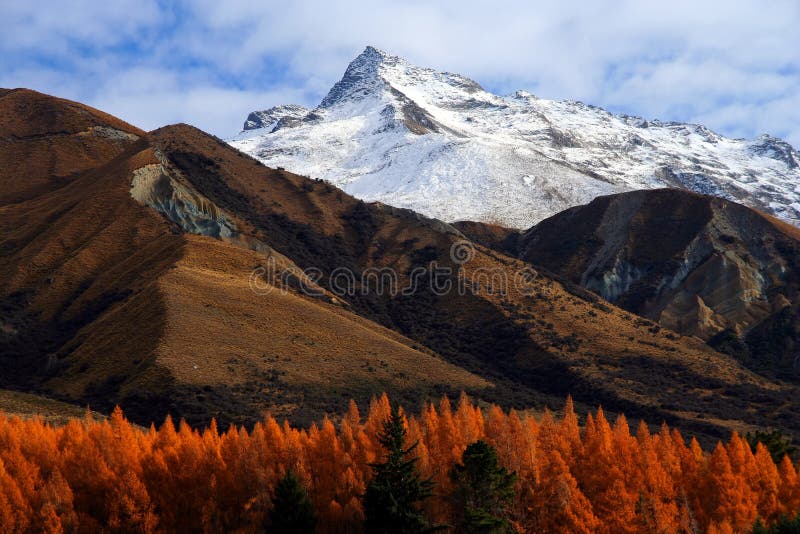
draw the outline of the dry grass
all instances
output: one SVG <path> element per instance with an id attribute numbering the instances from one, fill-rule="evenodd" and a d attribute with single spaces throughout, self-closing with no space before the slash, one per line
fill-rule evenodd
<path id="1" fill-rule="evenodd" d="M 0 390 L 0 412 L 11 417 L 29 418 L 38 417 L 47 422 L 58 425 L 67 423 L 70 419 L 85 417 L 87 410 L 78 406 L 57 401 L 40 396 L 6 390 Z"/>
<path id="2" fill-rule="evenodd" d="M 124 151 L 130 140 L 106 135 L 96 127 L 110 128 L 135 136 L 145 135 L 142 131 L 116 118 L 87 106 L 24 89 L 15 89 L 0 94 L 0 167 L 3 171 L 0 175 L 0 205 L 26 200 L 68 183 L 79 173 L 93 168 Z"/>

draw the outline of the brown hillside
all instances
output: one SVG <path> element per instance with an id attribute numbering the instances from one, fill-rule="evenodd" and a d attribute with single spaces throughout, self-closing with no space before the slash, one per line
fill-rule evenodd
<path id="1" fill-rule="evenodd" d="M 317 417 L 350 396 L 364 398 L 388 388 L 401 396 L 407 390 L 455 391 L 486 388 L 490 383 L 411 347 L 412 341 L 330 304 L 291 293 L 259 296 L 248 289 L 249 275 L 265 258 L 253 251 L 205 237 L 186 234 L 155 211 L 131 199 L 131 180 L 135 170 L 160 164 L 147 137 L 128 143 L 126 150 L 73 177 L 69 182 L 29 200 L 0 207 L 0 275 L 4 281 L 2 351 L 3 381 L 6 386 L 42 390 L 56 396 L 107 409 L 119 402 L 142 423 L 163 418 L 168 411 L 201 424 L 214 415 L 223 421 L 252 421 L 267 409 L 287 415 Z M 278 255 L 280 265 L 294 265 Z"/>
<path id="2" fill-rule="evenodd" d="M 97 166 L 121 153 L 128 144 L 144 133 L 140 130 L 114 117 L 84 105 L 24 89 L 10 89 L 0 93 L 0 167 L 2 171 L 0 178 L 0 205 L 32 198 L 38 193 L 52 190 L 65 184 L 79 173 Z"/>
<path id="3" fill-rule="evenodd" d="M 457 221 L 452 225 L 460 231 L 471 240 L 484 246 L 504 253 L 508 255 L 515 256 L 519 245 L 518 241 L 521 234 L 519 230 L 507 228 L 499 225 L 469 221 Z"/>
<path id="4" fill-rule="evenodd" d="M 38 418 L 55 425 L 65 424 L 74 418 L 84 418 L 87 414 L 86 408 L 67 403 L 57 401 L 40 396 L 8 390 L 0 390 L 0 412 L 8 416 L 19 417 L 23 419 Z M 94 417 L 101 418 L 101 415 L 93 413 Z"/>
<path id="5" fill-rule="evenodd" d="M 520 257 L 555 272 L 630 311 L 658 321 L 664 326 L 687 335 L 695 335 L 763 370 L 776 369 L 790 376 L 800 369 L 797 362 L 800 330 L 797 311 L 800 300 L 800 235 L 797 229 L 747 207 L 724 200 L 678 190 L 635 191 L 601 198 L 587 205 L 574 208 L 543 221 L 525 233 L 520 242 Z"/>
<path id="6" fill-rule="evenodd" d="M 527 409 L 559 404 L 571 392 L 581 401 L 657 420 L 663 418 L 704 436 L 720 436 L 732 429 L 768 424 L 794 432 L 800 430 L 800 420 L 788 403 L 796 387 L 760 377 L 694 338 L 682 337 L 602 301 L 592 293 L 529 270 L 526 263 L 479 245 L 469 245 L 456 227 L 390 206 L 362 203 L 330 185 L 266 167 L 197 129 L 180 124 L 124 141 L 96 165 L 25 193 L 31 196 L 0 207 L 0 273 L 5 283 L 0 360 L 6 387 L 24 387 L 105 409 L 117 403 L 143 424 L 170 412 L 199 424 L 216 415 L 223 423 L 254 421 L 265 409 L 303 421 L 342 409 L 351 396 L 362 400 L 384 389 L 410 406 L 442 393 L 465 390 L 482 399 Z M 365 269 L 394 268 L 399 288 L 407 287 L 417 270 L 433 266 L 452 268 L 449 282 L 466 281 L 466 291 L 437 292 L 426 280 L 408 294 L 380 291 L 370 281 L 356 284 L 352 293 L 337 296 L 331 276 L 340 267 L 360 275 Z M 251 291 L 253 270 L 268 264 L 294 270 L 286 293 L 275 289 L 266 295 Z M 106 143 L 105 136 L 85 138 L 87 153 Z M 57 155 L 66 136 L 45 134 Z M 317 288 L 316 295 L 301 294 L 302 283 Z M 313 266 L 315 283 L 298 272 Z M 530 276 L 527 284 L 512 283 L 521 272 Z M 277 280 L 268 276 L 254 279 L 263 286 Z M 3 167 L 2 184 L 14 182 Z M 452 256 L 457 245 L 467 256 Z"/>

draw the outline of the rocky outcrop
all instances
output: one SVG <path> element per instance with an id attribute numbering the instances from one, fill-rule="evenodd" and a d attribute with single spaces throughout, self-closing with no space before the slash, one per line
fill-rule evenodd
<path id="1" fill-rule="evenodd" d="M 138 135 L 108 126 L 94 126 L 89 128 L 86 132 L 82 132 L 78 135 L 89 135 L 102 138 L 121 141 L 135 141 L 140 138 Z"/>
<path id="2" fill-rule="evenodd" d="M 767 135 L 762 135 L 752 144 L 750 148 L 753 153 L 768 158 L 784 162 L 790 169 L 797 169 L 800 165 L 800 157 L 790 144 L 778 138 Z"/>
<path id="3" fill-rule="evenodd" d="M 283 105 L 273 107 L 267 110 L 250 112 L 243 126 L 243 131 L 251 130 L 264 129 L 271 131 L 278 126 L 281 122 L 286 123 L 293 121 L 299 121 L 309 114 L 310 110 L 302 106 L 296 105 Z"/>
<path id="4" fill-rule="evenodd" d="M 172 177 L 162 164 L 150 164 L 134 170 L 131 186 L 131 196 L 136 200 L 159 211 L 187 232 L 228 240 L 236 234 L 236 229 L 215 206 L 206 199 Z"/>
<path id="5" fill-rule="evenodd" d="M 133 171 L 130 194 L 138 202 L 154 209 L 187 232 L 211 237 L 256 251 L 272 254 L 271 248 L 259 240 L 238 230 L 235 222 L 232 217 L 195 189 L 188 180 L 183 179 L 179 170 L 174 168 L 159 151 L 155 149 L 154 154 L 161 163 L 145 165 Z"/>
<path id="6" fill-rule="evenodd" d="M 787 363 L 794 360 L 797 315 L 796 310 L 800 301 L 800 244 L 796 230 L 754 210 L 722 199 L 676 190 L 654 190 L 627 193 L 599 198 L 587 205 L 573 208 L 544 221 L 524 233 L 520 240 L 519 254 L 522 258 L 559 274 L 632 312 L 658 321 L 667 328 L 708 341 L 733 338 L 744 341 L 750 359 Z M 786 312 L 791 317 L 779 337 L 788 342 L 767 350 L 757 348 L 752 336 L 776 321 L 786 323 Z"/>

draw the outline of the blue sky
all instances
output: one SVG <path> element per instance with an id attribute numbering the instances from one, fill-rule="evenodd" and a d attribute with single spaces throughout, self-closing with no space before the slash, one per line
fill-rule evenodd
<path id="1" fill-rule="evenodd" d="M 522 88 L 543 97 L 573 99 L 648 118 L 699 122 L 729 136 L 750 137 L 766 132 L 800 145 L 800 2 L 793 0 L 682 1 L 477 1 L 427 2 L 351 1 L 251 1 L 67 0 L 54 2 L 0 1 L 0 87 L 26 87 L 88 103 L 149 130 L 173 122 L 188 122 L 224 138 L 237 133 L 248 111 L 287 102 L 315 106 L 351 61 L 369 43 L 417 64 L 464 74 L 499 94 Z"/>

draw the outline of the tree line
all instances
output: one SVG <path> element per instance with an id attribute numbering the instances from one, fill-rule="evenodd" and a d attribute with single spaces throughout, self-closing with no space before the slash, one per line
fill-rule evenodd
<path id="1" fill-rule="evenodd" d="M 737 434 L 708 452 L 665 425 L 653 434 L 643 422 L 634 432 L 622 414 L 611 423 L 600 408 L 580 423 L 569 398 L 560 418 L 547 411 L 539 417 L 495 406 L 480 408 L 463 395 L 455 409 L 446 397 L 413 416 L 393 407 L 386 396 L 373 400 L 365 417 L 354 403 L 336 424 L 327 419 L 304 430 L 268 417 L 251 429 L 233 427 L 221 433 L 214 424 L 201 431 L 168 419 L 158 428 L 141 429 L 129 423 L 118 408 L 107 420 L 81 419 L 56 427 L 35 419 L 0 417 L 0 532 L 434 532 L 640 533 L 680 533 L 797 532 L 800 489 L 797 470 L 788 453 L 775 460 L 762 442 L 751 446 Z"/>

